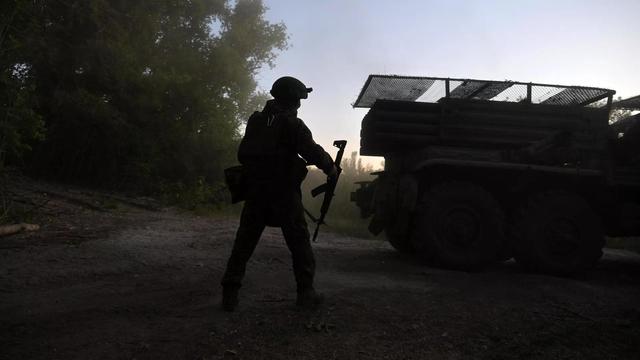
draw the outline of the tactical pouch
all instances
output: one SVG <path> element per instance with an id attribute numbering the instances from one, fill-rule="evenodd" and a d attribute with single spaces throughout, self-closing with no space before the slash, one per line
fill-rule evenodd
<path id="1" fill-rule="evenodd" d="M 246 199 L 247 186 L 245 174 L 242 165 L 239 165 L 228 168 L 224 170 L 225 180 L 227 186 L 231 194 L 231 199 L 232 203 L 236 203 L 242 201 Z"/>

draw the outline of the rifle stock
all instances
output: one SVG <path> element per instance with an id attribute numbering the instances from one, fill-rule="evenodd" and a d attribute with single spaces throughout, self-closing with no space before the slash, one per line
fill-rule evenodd
<path id="1" fill-rule="evenodd" d="M 315 197 L 324 192 L 326 192 L 328 185 L 329 184 L 325 183 L 311 190 L 312 197 Z"/>

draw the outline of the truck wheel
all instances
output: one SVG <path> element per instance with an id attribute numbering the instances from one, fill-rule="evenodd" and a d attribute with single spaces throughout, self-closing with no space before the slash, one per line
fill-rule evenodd
<path id="1" fill-rule="evenodd" d="M 482 188 L 471 183 L 461 182 L 451 182 L 435 186 L 428 192 L 416 216 L 413 243 L 417 253 L 426 261 L 450 268 L 469 270 L 478 268 L 497 261 L 500 252 L 505 241 L 504 228 L 504 217 L 501 207 L 491 194 Z"/>
<path id="2" fill-rule="evenodd" d="M 518 263 L 531 270 L 562 275 L 570 275 L 583 272 L 593 267 L 602 255 L 602 248 L 604 244 L 604 232 L 600 219 L 584 199 L 574 194 L 563 191 L 550 191 L 533 195 L 528 201 L 517 213 L 511 231 L 515 258 Z"/>
<path id="3" fill-rule="evenodd" d="M 402 253 L 411 253 L 415 251 L 412 244 L 408 237 L 409 236 L 403 236 L 394 232 L 389 230 L 385 230 L 385 235 L 389 243 L 398 251 Z"/>

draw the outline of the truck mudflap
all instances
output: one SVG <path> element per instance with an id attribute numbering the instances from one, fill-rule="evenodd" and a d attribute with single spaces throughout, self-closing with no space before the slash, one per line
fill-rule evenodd
<path id="1" fill-rule="evenodd" d="M 360 210 L 360 216 L 365 219 L 373 215 L 375 209 L 374 206 L 374 197 L 375 191 L 377 184 L 377 179 L 372 181 L 361 181 L 354 183 L 360 187 L 356 191 L 352 192 L 350 198 L 351 202 L 355 202 L 355 204 Z"/>
<path id="2" fill-rule="evenodd" d="M 357 190 L 351 193 L 351 201 L 355 203 L 360 210 L 360 214 L 363 219 L 373 216 L 368 228 L 371 233 L 377 235 L 384 230 L 384 224 L 381 220 L 381 216 L 376 216 L 376 192 L 379 186 L 380 180 L 379 178 L 372 181 L 366 181 L 356 182 L 359 187 Z"/>
<path id="3" fill-rule="evenodd" d="M 372 219 L 369 226 L 369 231 L 376 235 L 380 234 L 383 230 L 391 231 L 395 234 L 407 235 L 412 212 L 416 207 L 418 196 L 418 180 L 411 174 L 390 174 L 386 172 L 377 172 L 378 178 L 371 182 L 359 182 L 360 188 L 351 194 L 351 199 L 360 208 L 363 218 L 373 215 Z"/>

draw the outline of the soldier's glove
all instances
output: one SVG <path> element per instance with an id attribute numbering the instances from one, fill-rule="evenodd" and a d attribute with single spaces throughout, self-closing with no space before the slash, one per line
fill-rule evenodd
<path id="1" fill-rule="evenodd" d="M 338 174 L 337 168 L 334 163 L 332 165 L 331 169 L 327 172 L 326 172 L 328 183 L 329 181 L 330 180 L 334 180 L 337 178 Z"/>

